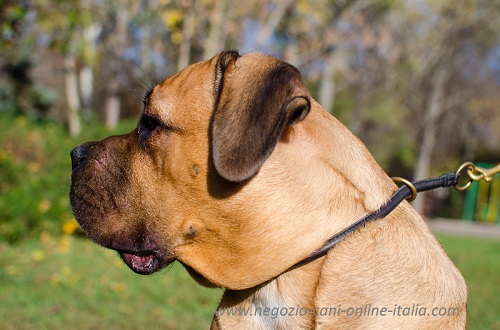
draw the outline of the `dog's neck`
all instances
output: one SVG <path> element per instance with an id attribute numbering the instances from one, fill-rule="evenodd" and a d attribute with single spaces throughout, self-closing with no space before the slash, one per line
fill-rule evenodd
<path id="1" fill-rule="evenodd" d="M 378 245 L 387 247 L 393 244 L 388 236 L 399 230 L 406 235 L 403 223 L 408 218 L 402 215 L 406 212 L 413 212 L 407 203 L 388 217 L 368 224 L 343 240 L 325 256 L 300 267 L 285 273 L 261 285 L 245 290 L 226 290 L 213 323 L 213 329 L 237 328 L 248 329 L 314 329 L 317 325 L 317 315 L 323 307 L 331 308 L 343 303 L 343 298 L 333 295 L 323 296 L 317 293 L 324 292 L 325 282 L 328 286 L 341 280 L 345 284 L 351 281 L 363 281 L 364 274 L 370 274 L 374 272 L 369 268 L 375 265 L 365 262 L 358 264 L 352 262 L 352 258 L 364 256 L 366 249 L 375 241 L 384 242 Z M 425 226 L 422 221 L 408 224 L 412 232 L 425 231 Z M 349 273 L 358 274 L 360 278 L 346 278 Z M 409 250 L 399 251 L 400 255 L 406 255 Z M 412 262 L 410 258 L 403 258 L 406 264 Z M 370 298 L 376 300 L 376 290 Z M 430 239 L 430 233 L 425 233 L 426 239 Z M 414 264 L 419 264 L 422 260 L 415 260 Z M 439 250 L 434 253 L 441 258 Z M 355 292 L 361 296 L 364 292 Z M 341 296 L 348 295 L 345 291 Z M 343 274 L 339 278 L 336 274 Z M 367 304 L 372 300 L 366 300 Z"/>
<path id="2" fill-rule="evenodd" d="M 244 290 L 226 290 L 217 312 L 214 324 L 218 324 L 223 328 L 266 329 L 299 329 L 312 328 L 314 324 L 314 314 L 310 311 L 314 311 L 316 290 L 325 258 L 321 258 L 300 268 L 281 275 L 276 278 L 256 287 Z M 218 329 L 214 325 L 212 329 Z"/>
<path id="3" fill-rule="evenodd" d="M 311 176 L 309 182 L 314 182 L 316 173 L 320 172 L 327 173 L 317 187 L 310 187 L 308 192 L 314 195 L 313 201 L 322 201 L 318 206 L 322 208 L 321 216 L 302 219 L 310 222 L 309 233 L 303 233 L 310 237 L 309 242 L 315 241 L 320 246 L 328 239 L 369 212 L 375 210 L 387 200 L 392 193 L 393 183 L 377 165 L 366 166 L 363 162 L 376 163 L 364 146 L 337 120 L 321 111 L 312 110 L 309 122 L 305 121 L 289 132 L 286 141 L 293 150 L 293 143 L 300 144 L 299 148 L 304 153 L 312 153 L 306 157 L 322 158 L 314 163 L 316 167 L 312 168 L 304 164 L 302 176 Z M 312 312 L 308 312 L 301 316 L 290 316 L 275 315 L 280 312 L 285 313 L 285 308 L 303 311 L 312 311 L 315 307 L 316 288 L 321 278 L 321 270 L 326 257 L 322 257 L 301 267 L 288 271 L 269 281 L 254 288 L 243 290 L 226 290 L 220 308 L 239 308 L 254 314 L 260 312 L 260 315 L 233 317 L 218 316 L 219 321 L 230 327 L 248 328 L 313 328 L 315 320 Z M 353 158 L 347 159 L 338 156 L 344 154 L 353 154 Z M 317 127 L 323 129 L 316 138 Z M 315 251 L 315 247 L 310 246 L 309 254 Z M 371 168 L 372 172 L 364 171 L 363 168 Z M 342 245 L 349 245 L 349 239 L 347 239 Z M 279 312 L 271 309 L 280 307 Z M 270 308 L 264 316 L 265 308 Z M 325 121 L 330 122 L 324 126 Z M 331 136 L 331 140 L 325 137 Z M 307 209 L 307 205 L 301 209 Z M 290 218 L 286 221 L 292 222 Z M 350 201 L 347 205 L 346 200 Z"/>
<path id="4" fill-rule="evenodd" d="M 313 261 L 298 268 L 288 271 L 269 281 L 253 288 L 242 290 L 226 290 L 213 323 L 212 329 L 238 328 L 247 329 L 312 329 L 316 327 L 317 315 L 323 307 L 334 307 L 334 305 L 322 305 L 318 303 L 326 297 L 318 296 L 318 292 L 322 292 L 320 287 L 326 280 L 335 282 L 336 278 L 332 276 L 331 269 L 324 269 L 327 260 L 342 260 L 343 256 L 348 250 L 350 254 L 362 253 L 364 248 L 360 245 L 360 240 L 364 241 L 367 236 L 376 239 L 380 231 L 386 232 L 390 226 L 398 227 L 400 209 L 391 216 L 392 219 L 382 219 L 368 224 L 360 230 L 347 237 L 340 244 L 340 249 L 333 248 L 327 255 Z M 345 272 L 357 268 L 355 263 L 346 268 L 343 266 L 335 271 Z M 328 298 L 335 300 L 334 296 Z"/>

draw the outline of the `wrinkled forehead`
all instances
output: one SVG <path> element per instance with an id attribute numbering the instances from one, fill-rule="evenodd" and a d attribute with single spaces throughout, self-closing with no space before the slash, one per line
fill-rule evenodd
<path id="1" fill-rule="evenodd" d="M 166 79 L 155 87 L 145 95 L 143 114 L 154 117 L 163 122 L 173 122 L 178 126 L 184 126 L 200 117 L 204 118 L 210 115 L 213 110 L 214 101 L 215 59 L 194 64 Z"/>

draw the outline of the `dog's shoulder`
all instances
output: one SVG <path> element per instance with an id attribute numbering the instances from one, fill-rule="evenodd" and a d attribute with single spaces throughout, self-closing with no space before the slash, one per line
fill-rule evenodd
<path id="1" fill-rule="evenodd" d="M 330 315 L 319 315 L 317 322 L 332 325 L 362 327 L 373 323 L 374 319 L 380 319 L 381 324 L 407 326 L 412 323 L 417 327 L 433 325 L 443 328 L 447 324 L 457 324 L 457 317 L 465 324 L 467 290 L 463 277 L 448 257 L 439 243 L 420 216 L 405 202 L 386 218 L 369 224 L 339 244 L 328 254 L 322 269 L 317 291 L 316 302 L 317 307 L 327 307 Z M 434 308 L 447 310 L 449 317 L 435 317 L 432 313 Z"/>

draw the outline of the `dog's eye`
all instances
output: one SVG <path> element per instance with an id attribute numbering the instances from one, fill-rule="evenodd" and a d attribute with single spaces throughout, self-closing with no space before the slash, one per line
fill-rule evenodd
<path id="1" fill-rule="evenodd" d="M 155 118 L 150 116 L 142 116 L 139 123 L 137 131 L 139 139 L 139 144 L 143 144 L 145 140 L 162 126 L 158 119 Z"/>
<path id="2" fill-rule="evenodd" d="M 142 118 L 140 129 L 147 132 L 152 132 L 162 124 L 156 119 L 156 118 L 148 116 L 146 116 Z"/>

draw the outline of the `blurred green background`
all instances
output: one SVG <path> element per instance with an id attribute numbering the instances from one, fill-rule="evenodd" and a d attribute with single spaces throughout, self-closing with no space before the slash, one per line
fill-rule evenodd
<path id="1" fill-rule="evenodd" d="M 221 49 L 260 50 L 297 65 L 314 98 L 350 128 L 367 146 L 388 174 L 417 179 L 455 170 L 464 160 L 495 165 L 500 159 L 500 2 L 487 0 L 455 1 L 314 0 L 250 1 L 235 3 L 224 0 L 146 0 L 34 1 L 0 1 L 0 316 L 2 329 L 87 328 L 120 328 L 207 329 L 222 292 L 197 286 L 179 265 L 154 276 L 141 277 L 126 269 L 116 255 L 92 244 L 81 235 L 70 209 L 68 195 L 71 166 L 68 152 L 78 143 L 132 130 L 142 109 L 142 95 L 156 83 L 191 63 L 212 57 Z M 500 240 L 441 234 L 437 237 L 466 278 L 470 292 L 468 307 L 470 329 L 500 329 Z M 419 197 L 413 207 L 428 218 L 460 219 L 463 215 L 490 229 L 498 229 L 499 191 L 482 185 L 474 197 L 451 190 L 439 190 Z M 500 187 L 496 178 L 490 187 Z"/>

